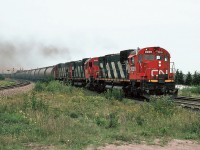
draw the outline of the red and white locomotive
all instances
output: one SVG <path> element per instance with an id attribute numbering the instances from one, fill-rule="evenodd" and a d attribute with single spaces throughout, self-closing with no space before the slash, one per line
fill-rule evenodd
<path id="1" fill-rule="evenodd" d="M 142 96 L 147 98 L 151 95 L 177 95 L 177 90 L 175 89 L 174 74 L 174 63 L 170 63 L 170 55 L 168 51 L 162 48 L 158 47 L 146 47 L 148 48 L 136 49 L 132 49 L 120 51 L 120 53 L 107 55 L 99 57 L 89 58 L 85 58 L 79 61 L 67 62 L 62 64 L 58 64 L 53 67 L 51 65 L 51 73 L 47 76 L 57 80 L 62 80 L 67 83 L 73 85 L 85 86 L 91 89 L 101 92 L 107 89 L 111 89 L 115 88 L 123 90 L 126 95 L 138 96 Z M 46 69 L 42 68 L 31 70 L 27 70 L 16 73 L 14 76 L 20 78 L 35 80 L 45 80 L 47 77 L 45 70 L 49 70 L 49 68 L 45 67 Z M 40 71 L 43 70 L 43 72 Z"/>

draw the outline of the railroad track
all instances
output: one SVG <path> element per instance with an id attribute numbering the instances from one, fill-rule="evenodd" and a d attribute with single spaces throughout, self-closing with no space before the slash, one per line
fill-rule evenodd
<path id="1" fill-rule="evenodd" d="M 27 81 L 19 80 L 21 81 L 17 81 L 17 83 L 13 85 L 0 87 L 0 90 L 11 89 L 18 87 L 20 87 L 25 86 L 31 84 L 29 83 L 31 82 Z"/>
<path id="2" fill-rule="evenodd" d="M 178 96 L 180 97 L 176 97 L 174 100 L 175 104 L 176 102 L 177 104 L 182 106 L 183 107 L 192 109 L 196 110 L 200 110 L 200 98 L 194 98 L 190 97 Z"/>

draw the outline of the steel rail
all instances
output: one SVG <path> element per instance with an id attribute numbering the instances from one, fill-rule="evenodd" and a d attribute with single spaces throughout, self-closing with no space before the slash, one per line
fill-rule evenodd
<path id="1" fill-rule="evenodd" d="M 174 102 L 183 107 L 188 108 L 195 109 L 196 110 L 200 110 L 200 98 L 187 97 L 183 96 L 178 96 L 180 97 L 176 97 L 174 100 Z"/>

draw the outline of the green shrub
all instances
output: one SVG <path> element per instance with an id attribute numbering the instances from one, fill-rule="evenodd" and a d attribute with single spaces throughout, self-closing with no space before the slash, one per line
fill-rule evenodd
<path id="1" fill-rule="evenodd" d="M 5 80 L 5 77 L 2 75 L 0 75 L 0 80 Z"/>
<path id="2" fill-rule="evenodd" d="M 52 93 L 60 92 L 62 90 L 63 86 L 59 81 L 52 81 L 48 83 L 46 89 L 48 92 L 54 92 Z"/>
<path id="3" fill-rule="evenodd" d="M 77 113 L 73 112 L 71 112 L 70 115 L 71 118 L 78 118 L 79 117 Z"/>
<path id="4" fill-rule="evenodd" d="M 180 90 L 180 95 L 190 97 L 194 95 L 197 95 L 197 97 L 200 93 L 200 86 L 194 86 L 192 87 L 184 88 Z"/>
<path id="5" fill-rule="evenodd" d="M 119 126 L 120 124 L 118 122 L 119 117 L 118 116 L 116 112 L 112 112 L 107 116 L 97 116 L 95 119 L 97 125 L 103 127 L 107 129 L 111 128 L 115 128 Z"/>
<path id="6" fill-rule="evenodd" d="M 96 123 L 99 127 L 100 126 L 106 127 L 108 123 L 107 122 L 106 118 L 102 117 L 97 117 L 96 119 Z"/>
<path id="7" fill-rule="evenodd" d="M 195 94 L 200 94 L 200 86 L 198 86 L 190 88 L 190 91 Z"/>
<path id="8" fill-rule="evenodd" d="M 171 97 L 165 96 L 152 96 L 150 99 L 150 103 L 155 111 L 164 115 L 173 115 L 173 113 L 174 113 L 176 109 L 173 101 Z"/>
<path id="9" fill-rule="evenodd" d="M 58 93 L 58 92 L 65 93 L 72 93 L 72 92 L 74 88 L 73 86 L 69 85 L 67 86 L 63 84 L 58 81 L 52 81 L 48 82 L 37 82 L 35 85 L 34 90 L 38 92 L 47 91 L 47 92 Z"/>
<path id="10" fill-rule="evenodd" d="M 32 96 L 28 96 L 26 95 L 24 96 L 24 100 L 22 106 L 22 110 L 25 111 L 29 109 L 34 110 L 32 111 L 37 111 L 37 110 L 39 111 L 48 112 L 48 109 L 49 107 L 47 102 L 40 98 L 36 97 L 36 93 L 34 92 L 30 95 Z"/>
<path id="11" fill-rule="evenodd" d="M 118 120 L 118 118 L 117 113 L 111 113 L 109 116 L 109 121 L 108 128 L 115 128 L 119 125 Z"/>
<path id="12" fill-rule="evenodd" d="M 113 99 L 121 101 L 123 100 L 124 95 L 122 91 L 123 90 L 115 89 L 110 90 L 112 89 L 108 89 L 104 94 L 106 98 L 106 99 L 113 100 Z"/>
<path id="13" fill-rule="evenodd" d="M 34 90 L 39 92 L 44 91 L 46 90 L 46 86 L 44 82 L 36 82 L 34 89 Z"/>
<path id="14" fill-rule="evenodd" d="M 137 116 L 135 119 L 137 124 L 140 126 L 142 126 L 143 125 L 145 121 L 143 117 L 141 116 Z"/>

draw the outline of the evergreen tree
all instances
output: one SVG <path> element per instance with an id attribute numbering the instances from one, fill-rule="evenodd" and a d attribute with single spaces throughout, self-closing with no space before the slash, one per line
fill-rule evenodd
<path id="1" fill-rule="evenodd" d="M 179 75 L 179 70 L 177 68 L 175 76 L 175 83 L 178 84 L 180 83 L 178 83 Z"/>
<path id="2" fill-rule="evenodd" d="M 191 85 L 192 83 L 192 76 L 190 72 L 188 72 L 188 74 L 186 76 L 185 84 L 187 85 Z"/>
<path id="3" fill-rule="evenodd" d="M 197 85 L 200 85 L 200 73 L 198 73 L 197 76 L 198 76 L 197 79 Z"/>
<path id="4" fill-rule="evenodd" d="M 183 73 L 181 70 L 178 77 L 178 84 L 184 84 L 184 80 Z"/>
<path id="5" fill-rule="evenodd" d="M 193 85 L 199 85 L 200 81 L 199 83 L 199 76 L 198 78 L 199 74 L 196 70 L 193 76 L 193 83 L 192 81 Z"/>

